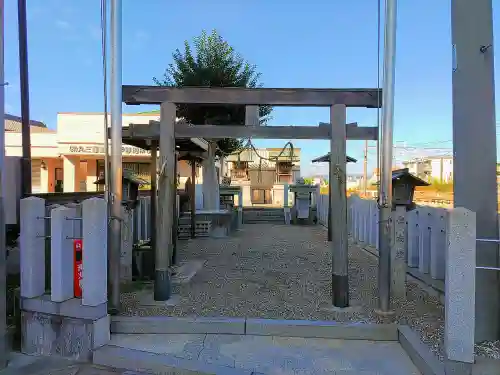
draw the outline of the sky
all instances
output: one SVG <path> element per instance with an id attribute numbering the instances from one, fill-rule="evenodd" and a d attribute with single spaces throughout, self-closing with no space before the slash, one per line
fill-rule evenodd
<path id="1" fill-rule="evenodd" d="M 261 81 L 266 87 L 377 88 L 377 0 L 328 1 L 240 0 L 123 0 L 123 84 L 153 84 L 152 77 L 160 77 L 171 60 L 173 51 L 205 30 L 215 29 L 249 62 L 256 65 L 262 76 Z M 420 0 L 416 1 L 399 1 L 397 39 L 395 117 L 394 121 L 395 163 L 421 154 L 450 154 L 452 145 L 451 55 L 450 0 Z M 55 129 L 57 112 L 103 112 L 103 88 L 99 0 L 29 0 L 27 5 L 30 97 L 30 116 Z M 5 47 L 6 113 L 20 115 L 17 12 L 16 1 L 5 0 Z M 328 108 L 276 108 L 270 125 L 316 125 L 320 122 L 329 122 Z M 326 172 L 326 165 L 311 165 L 311 159 L 329 152 L 329 141 L 293 141 L 294 147 L 301 148 L 302 158 L 301 167 L 304 175 Z M 348 109 L 347 120 L 363 126 L 376 126 L 378 112 L 374 109 Z M 362 172 L 364 141 L 348 141 L 347 154 L 358 159 L 358 163 L 349 165 L 348 173 Z M 376 166 L 375 142 L 369 142 L 368 155 L 369 171 Z M 254 143 L 262 147 L 282 147 L 287 140 L 261 140 Z M 124 113 L 152 110 L 157 107 L 123 105 Z M 495 8 L 494 19 L 500 11 Z M 495 24 L 495 35 L 500 31 Z"/>

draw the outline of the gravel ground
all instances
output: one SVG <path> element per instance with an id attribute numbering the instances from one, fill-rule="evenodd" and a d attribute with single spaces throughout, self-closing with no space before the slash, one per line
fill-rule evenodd
<path id="1" fill-rule="evenodd" d="M 205 261 L 205 265 L 189 283 L 174 287 L 174 293 L 181 295 L 179 303 L 174 306 L 139 306 L 138 295 L 146 291 L 123 293 L 122 298 L 124 315 L 223 316 L 372 322 L 382 323 L 389 321 L 374 314 L 373 310 L 377 307 L 377 259 L 351 243 L 349 250 L 350 263 L 349 268 L 350 296 L 354 310 L 350 312 L 331 312 L 331 258 L 325 230 L 320 226 L 304 227 L 264 224 L 251 224 L 229 239 L 198 239 L 194 241 L 179 242 L 179 263 L 195 259 Z M 437 298 L 428 295 L 416 284 L 409 282 L 407 286 L 407 301 L 393 301 L 395 313 L 392 321 L 408 325 L 417 332 L 432 351 L 442 358 L 443 338 L 444 308 Z M 480 344 L 477 349 L 477 354 L 500 359 L 500 342 Z"/>

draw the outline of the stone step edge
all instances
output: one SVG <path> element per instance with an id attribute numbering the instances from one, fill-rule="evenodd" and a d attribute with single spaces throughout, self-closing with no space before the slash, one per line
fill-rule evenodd
<path id="1" fill-rule="evenodd" d="M 263 219 L 243 219 L 243 222 L 270 222 L 279 221 L 283 221 L 286 219 L 284 218 L 267 218 Z"/>
<path id="2" fill-rule="evenodd" d="M 106 345 L 94 351 L 93 356 L 93 363 L 96 365 L 112 367 L 118 369 L 137 371 L 140 374 L 152 374 L 207 375 L 252 375 L 253 371 L 209 364 L 201 361 L 181 358 L 168 354 L 159 354 L 133 349 L 110 345 Z"/>
<path id="3" fill-rule="evenodd" d="M 243 318 L 177 317 L 156 316 L 152 317 L 128 316 L 112 316 L 110 329 L 112 334 L 225 334 L 271 336 L 340 339 L 383 341 L 398 341 L 398 325 L 393 324 L 342 323 L 330 321 L 288 320 Z"/>
<path id="4" fill-rule="evenodd" d="M 210 364 L 201 361 L 181 358 L 168 354 L 158 354 L 109 344 L 95 350 L 93 354 L 93 364 L 135 371 L 134 375 L 155 373 L 160 374 L 174 374 L 191 375 L 198 374 L 203 375 L 207 374 L 238 375 L 258 375 L 258 373 L 248 370 Z M 405 325 L 385 325 L 396 327 L 396 340 L 389 340 L 399 342 L 402 348 L 420 372 L 426 375 L 442 375 L 446 373 L 445 366 L 430 349 L 427 345 L 422 342 L 418 334 Z M 491 369 L 499 369 L 500 360 L 490 359 L 478 357 L 472 367 L 484 368 L 489 370 L 480 373 L 494 374 Z M 356 324 L 362 326 L 368 324 Z"/>

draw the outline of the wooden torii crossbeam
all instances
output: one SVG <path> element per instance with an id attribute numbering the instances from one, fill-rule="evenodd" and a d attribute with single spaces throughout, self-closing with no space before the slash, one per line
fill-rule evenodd
<path id="1" fill-rule="evenodd" d="M 225 88 L 194 87 L 176 88 L 171 87 L 124 85 L 122 92 L 123 101 L 128 105 L 151 104 L 161 104 L 167 102 L 178 104 L 210 104 L 249 105 L 295 106 L 318 107 L 331 106 L 337 104 L 343 104 L 347 107 L 355 107 L 376 108 L 381 105 L 381 89 L 328 89 L 306 88 Z"/>
<path id="2" fill-rule="evenodd" d="M 224 138 L 245 138 L 274 139 L 301 139 L 320 140 L 331 139 L 331 125 L 324 123 L 312 126 L 258 126 L 226 125 L 193 125 L 176 123 L 174 126 L 176 139 L 189 138 L 219 139 Z M 147 139 L 155 140 L 160 138 L 160 121 L 150 121 L 150 124 L 130 124 L 122 129 L 123 138 L 132 139 L 134 138 L 142 140 Z M 346 134 L 347 140 L 376 140 L 378 134 L 377 127 L 358 127 L 356 123 L 346 124 Z"/>
<path id="3" fill-rule="evenodd" d="M 153 122 L 148 125 L 133 125 L 128 128 L 128 135 L 153 139 L 159 139 L 160 146 L 161 164 L 159 181 L 157 230 L 158 242 L 156 249 L 155 300 L 162 301 L 170 298 L 169 252 L 172 246 L 172 220 L 171 209 L 174 205 L 175 196 L 173 192 L 174 180 L 175 138 L 243 138 L 247 137 L 284 139 L 330 139 L 330 171 L 332 190 L 330 197 L 330 207 L 335 211 L 332 215 L 332 300 L 334 307 L 349 307 L 348 266 L 347 210 L 345 182 L 346 178 L 346 139 L 369 140 L 376 140 L 378 135 L 377 128 L 363 128 L 353 124 L 346 124 L 346 107 L 381 108 L 382 89 L 339 89 L 219 88 L 197 87 L 177 88 L 153 86 L 123 86 L 122 95 L 124 102 L 131 105 L 148 104 L 161 104 L 160 122 Z M 250 112 L 258 112 L 258 105 L 330 107 L 330 123 L 307 127 L 258 126 L 258 121 Z M 176 124 L 176 104 L 231 105 L 246 106 L 246 114 L 245 125 L 186 125 Z"/>

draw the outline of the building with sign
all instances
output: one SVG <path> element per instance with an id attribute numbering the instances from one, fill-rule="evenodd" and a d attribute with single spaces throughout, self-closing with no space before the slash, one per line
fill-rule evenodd
<path id="1" fill-rule="evenodd" d="M 57 126 L 55 130 L 47 128 L 45 124 L 37 121 L 31 121 L 32 188 L 34 193 L 59 192 L 74 192 L 95 191 L 99 188 L 94 182 L 104 174 L 104 113 L 59 113 L 57 117 Z M 255 151 L 246 151 L 241 154 L 239 164 L 237 156 L 229 156 L 224 175 L 230 176 L 234 184 L 252 186 L 252 203 L 268 203 L 272 195 L 273 185 L 286 183 L 292 183 L 300 174 L 300 149 L 295 149 L 293 155 L 286 154 L 277 156 L 282 149 L 260 149 L 256 152 L 263 158 L 262 164 Z M 140 148 L 123 144 L 122 149 L 123 168 L 132 171 L 145 180 L 150 180 L 150 152 Z M 6 115 L 5 130 L 6 156 L 22 156 L 21 119 L 15 116 Z M 122 124 L 126 126 L 131 123 L 147 123 L 151 120 L 159 120 L 159 113 L 124 114 Z M 191 168 L 187 161 L 178 161 L 178 177 L 182 188 L 185 182 L 191 175 Z M 202 183 L 202 169 L 198 167 L 196 183 Z M 191 142 L 200 145 L 205 144 L 205 140 L 192 138 Z M 263 159 L 276 159 L 278 161 L 270 162 Z"/>
<path id="2" fill-rule="evenodd" d="M 76 192 L 95 191 L 99 188 L 94 182 L 104 174 L 104 117 L 102 113 L 58 113 L 56 130 L 47 128 L 45 124 L 33 120 L 30 125 L 31 137 L 32 173 L 32 189 L 34 193 L 59 192 Z M 150 165 L 151 159 L 150 152 L 137 147 L 123 144 L 122 151 L 123 168 L 131 170 L 146 180 L 150 180 Z M 5 130 L 6 156 L 22 156 L 21 120 L 19 117 L 6 115 Z M 126 126 L 130 123 L 147 123 L 151 120 L 158 120 L 158 115 L 153 114 L 123 114 L 123 125 Z M 181 184 L 191 175 L 191 168 L 186 161 L 179 161 L 178 168 Z M 192 139 L 191 142 L 204 143 L 204 140 Z M 201 183 L 201 167 L 198 177 L 197 183 Z"/>

